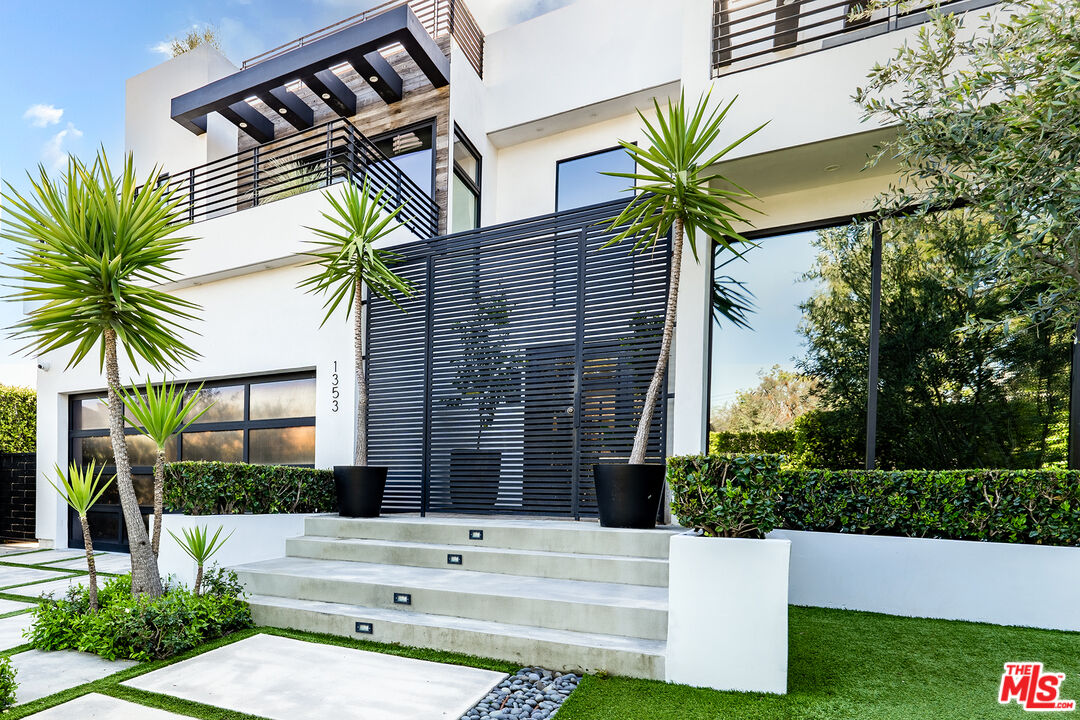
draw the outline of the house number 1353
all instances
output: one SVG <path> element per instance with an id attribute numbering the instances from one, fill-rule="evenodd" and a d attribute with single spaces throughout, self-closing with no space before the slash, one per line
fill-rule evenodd
<path id="1" fill-rule="evenodd" d="M 340 395 L 339 384 L 340 384 L 337 365 L 338 365 L 337 361 L 334 361 L 332 370 L 330 392 L 331 396 L 332 412 L 337 413 L 339 410 L 339 401 Z"/>

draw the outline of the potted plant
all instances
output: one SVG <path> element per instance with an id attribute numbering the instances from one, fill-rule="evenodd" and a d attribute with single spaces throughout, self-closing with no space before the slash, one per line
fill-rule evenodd
<path id="1" fill-rule="evenodd" d="M 656 121 L 652 123 L 639 111 L 648 147 L 622 140 L 618 142 L 637 164 L 635 173 L 604 173 L 632 180 L 634 197 L 609 226 L 616 233 L 604 248 L 633 237 L 633 252 L 651 250 L 659 239 L 672 232 L 669 292 L 664 318 L 659 355 L 644 401 L 628 464 L 596 464 L 593 469 L 600 524 L 605 527 L 654 528 L 664 488 L 665 465 L 646 463 L 646 452 L 654 411 L 663 386 L 674 330 L 685 236 L 695 260 L 700 262 L 696 239 L 699 233 L 716 240 L 723 248 L 736 252 L 732 244 L 747 242 L 733 226 L 747 222 L 740 213 L 753 195 L 712 169 L 722 158 L 764 126 L 760 126 L 715 153 L 705 155 L 719 138 L 722 124 L 734 101 L 719 109 L 709 109 L 709 93 L 704 94 L 693 109 L 688 108 L 684 97 L 669 103 L 665 113 L 654 98 Z"/>
<path id="2" fill-rule="evenodd" d="M 328 190 L 323 193 L 332 210 L 321 214 L 332 226 L 327 229 L 309 228 L 320 240 L 311 242 L 319 248 L 307 254 L 313 260 L 307 265 L 318 269 L 298 285 L 307 292 L 325 296 L 323 326 L 339 308 L 353 319 L 356 403 L 353 465 L 335 465 L 334 474 L 340 515 L 350 517 L 376 517 L 380 512 L 388 468 L 368 465 L 368 442 L 367 435 L 369 396 L 364 349 L 364 333 L 367 311 L 365 294 L 375 293 L 401 308 L 394 294 L 411 295 L 413 286 L 390 270 L 389 265 L 396 258 L 391 252 L 375 249 L 375 243 L 400 226 L 394 219 L 402 206 L 390 209 L 384 200 L 384 192 L 373 193 L 366 177 L 361 189 L 351 182 L 345 183 L 340 199 Z"/>
<path id="3" fill-rule="evenodd" d="M 502 455 L 500 450 L 481 447 L 483 431 L 492 425 L 498 406 L 519 395 L 519 376 L 515 354 L 505 349 L 510 333 L 510 306 L 504 293 L 497 293 L 487 298 L 477 297 L 470 319 L 454 324 L 454 329 L 459 335 L 461 354 L 453 384 L 458 394 L 447 403 L 451 407 L 467 406 L 476 410 L 477 431 L 475 447 L 452 449 L 450 455 L 450 475 L 449 488 L 451 505 L 478 509 L 489 509 L 494 507 L 498 497 Z"/>
<path id="4" fill-rule="evenodd" d="M 31 178 L 32 191 L 27 198 L 9 185 L 2 197 L 7 206 L 2 238 L 14 243 L 15 298 L 31 308 L 14 328 L 14 336 L 28 340 L 26 352 L 39 355 L 74 345 L 69 367 L 80 363 L 98 344 L 108 390 L 109 432 L 116 470 L 115 480 L 128 536 L 134 595 L 160 596 L 164 588 L 133 486 L 124 428 L 124 411 L 120 396 L 118 348 L 122 348 L 133 364 L 140 357 L 156 370 L 165 371 L 179 367 L 198 354 L 177 336 L 193 323 L 195 304 L 157 288 L 175 274 L 170 266 L 189 239 L 178 234 L 185 226 L 178 206 L 184 197 L 160 182 L 156 167 L 142 185 L 137 182 L 132 155 L 128 154 L 120 175 L 115 177 L 103 151 L 90 167 L 71 157 L 65 175 L 54 181 L 42 167 L 38 178 Z"/>

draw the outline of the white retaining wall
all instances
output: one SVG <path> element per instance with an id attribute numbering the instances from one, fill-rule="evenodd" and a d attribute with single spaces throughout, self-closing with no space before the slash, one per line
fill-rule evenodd
<path id="1" fill-rule="evenodd" d="M 159 568 L 163 577 L 171 574 L 189 587 L 194 583 L 196 568 L 195 564 L 168 532 L 172 531 L 177 537 L 183 538 L 182 529 L 206 525 L 211 536 L 216 532 L 218 527 L 223 527 L 221 538 L 233 533 L 231 537 L 213 557 L 207 565 L 217 563 L 224 567 L 285 556 L 285 542 L 287 538 L 304 535 L 304 519 L 310 516 L 305 514 L 227 515 L 192 516 L 181 514 L 164 514 L 163 519 L 163 533 L 160 546 Z"/>
<path id="2" fill-rule="evenodd" d="M 868 611 L 905 616 L 974 621 L 1080 632 L 1080 548 L 779 530 L 767 537 L 791 541 L 789 600 L 791 604 Z"/>

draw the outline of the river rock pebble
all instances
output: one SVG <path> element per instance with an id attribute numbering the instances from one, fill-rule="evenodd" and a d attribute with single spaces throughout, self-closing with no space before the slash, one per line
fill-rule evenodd
<path id="1" fill-rule="evenodd" d="M 482 700 L 462 716 L 460 720 L 544 720 L 553 716 L 562 703 L 578 685 L 581 677 L 574 674 L 535 668 L 524 668 L 499 684 Z"/>

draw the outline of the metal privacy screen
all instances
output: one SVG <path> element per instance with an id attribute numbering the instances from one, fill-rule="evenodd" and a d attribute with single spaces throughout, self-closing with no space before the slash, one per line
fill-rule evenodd
<path id="1" fill-rule="evenodd" d="M 630 253 L 631 241 L 603 249 L 613 234 L 603 221 L 616 215 L 623 203 L 613 202 L 395 247 L 400 259 L 393 269 L 415 285 L 415 294 L 402 303 L 405 313 L 379 297 L 372 300 L 368 336 L 370 386 L 369 463 L 390 467 L 383 510 L 393 512 L 515 513 L 575 517 L 596 515 L 592 464 L 627 460 L 643 401 L 659 351 L 669 271 L 669 240 L 642 254 Z M 661 401 L 655 414 L 648 461 L 662 462 L 667 404 Z"/>

